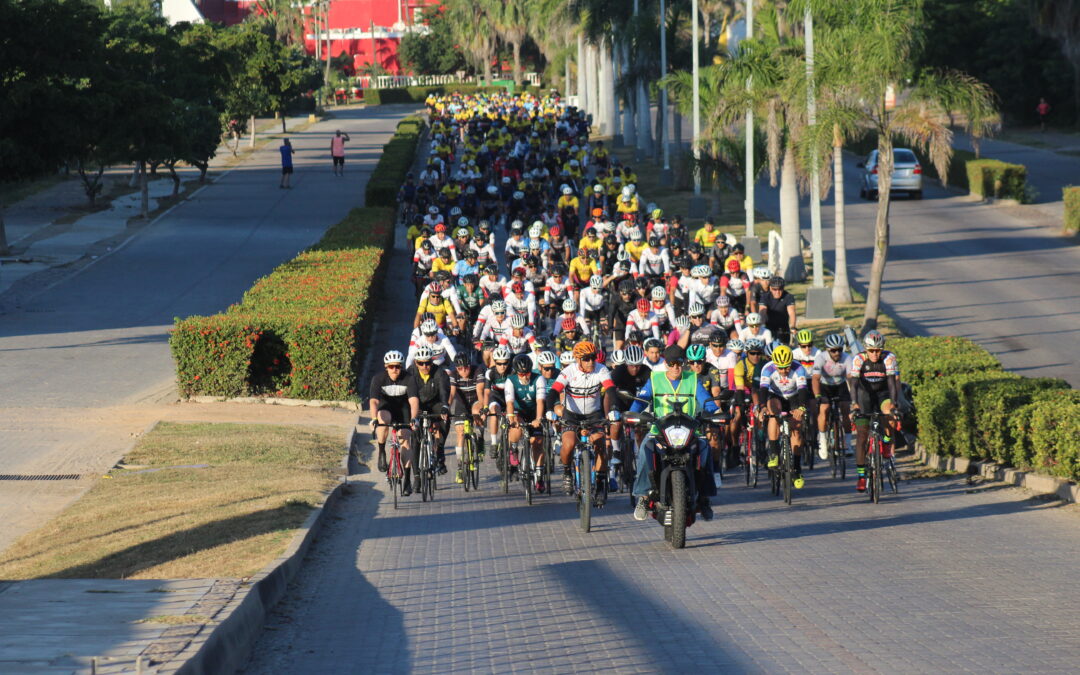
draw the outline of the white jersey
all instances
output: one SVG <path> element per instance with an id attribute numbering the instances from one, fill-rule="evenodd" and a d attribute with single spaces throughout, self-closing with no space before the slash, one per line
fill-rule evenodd
<path id="1" fill-rule="evenodd" d="M 802 365 L 809 375 L 818 355 L 822 352 L 811 345 L 810 351 L 803 350 L 801 346 L 793 349 L 793 359 Z"/>
<path id="2" fill-rule="evenodd" d="M 457 261 L 457 256 L 455 243 L 452 238 L 448 236 L 441 238 L 437 234 L 428 239 L 432 244 L 436 252 L 446 249 L 450 251 L 452 260 Z"/>
<path id="3" fill-rule="evenodd" d="M 706 356 L 706 361 L 719 371 L 728 371 L 735 367 L 738 359 L 738 353 L 725 349 L 719 354 L 714 353 L 714 350 L 709 349 Z"/>
<path id="4" fill-rule="evenodd" d="M 806 372 L 801 365 L 793 364 L 786 375 L 781 374 L 774 363 L 769 362 L 762 370 L 760 380 L 760 388 L 780 396 L 786 399 L 790 399 L 797 395 L 799 391 L 807 389 L 807 379 Z"/>
<path id="5" fill-rule="evenodd" d="M 512 327 L 509 315 L 504 316 L 501 322 L 492 314 L 490 318 L 484 323 L 479 336 L 480 340 L 485 340 L 489 338 L 499 341 L 512 333 Z"/>
<path id="6" fill-rule="evenodd" d="M 667 368 L 665 359 L 662 356 L 657 362 L 650 362 L 647 358 L 643 360 L 643 366 L 654 372 L 665 372 Z"/>
<path id="7" fill-rule="evenodd" d="M 821 384 L 831 386 L 841 385 L 845 383 L 847 375 L 851 368 L 853 357 L 846 352 L 842 352 L 840 360 L 835 362 L 827 351 L 819 350 L 814 362 L 811 374 L 819 376 Z"/>
<path id="8" fill-rule="evenodd" d="M 556 280 L 553 276 L 547 279 L 544 290 L 544 301 L 549 304 L 556 302 L 560 303 L 570 295 L 571 284 L 568 278 L 564 277 L 560 280 Z"/>
<path id="9" fill-rule="evenodd" d="M 405 365 L 406 369 L 412 365 L 415 359 L 415 353 L 421 346 L 425 346 L 432 350 L 433 354 L 433 363 L 437 366 L 443 366 L 444 364 L 451 363 L 456 356 L 456 350 L 453 345 L 447 337 L 440 332 L 436 337 L 437 339 L 433 342 L 424 337 L 414 343 L 411 342 L 406 359 Z"/>
<path id="10" fill-rule="evenodd" d="M 477 253 L 478 259 L 478 263 L 482 266 L 490 262 L 497 262 L 494 246 L 490 243 L 479 245 L 475 240 L 470 242 L 469 248 Z"/>
<path id="11" fill-rule="evenodd" d="M 505 277 L 497 276 L 494 280 L 490 278 L 490 275 L 485 274 L 479 278 L 479 288 L 489 297 L 493 297 L 497 299 L 502 298 L 503 294 L 508 282 Z"/>
<path id="12" fill-rule="evenodd" d="M 552 385 L 552 389 L 564 395 L 564 404 L 566 411 L 579 415 L 589 415 L 603 411 L 603 391 L 615 386 L 609 370 L 604 365 L 597 363 L 591 373 L 583 373 L 578 364 L 574 363 L 564 368 Z"/>
<path id="13" fill-rule="evenodd" d="M 531 292 L 527 292 L 520 297 L 513 293 L 508 294 L 505 298 L 508 316 L 520 315 L 525 317 L 527 323 L 531 325 L 535 323 L 536 308 L 535 297 Z"/>
<path id="14" fill-rule="evenodd" d="M 753 332 L 753 328 L 748 326 L 743 328 L 739 331 L 739 339 L 745 342 L 751 339 L 756 339 L 767 345 L 771 343 L 773 339 L 772 335 L 769 329 L 759 326 L 761 332 L 755 333 Z"/>
<path id="15" fill-rule="evenodd" d="M 535 342 L 535 336 L 531 329 L 527 327 L 522 331 L 522 335 L 518 336 L 514 335 L 512 330 L 509 334 L 504 335 L 499 343 L 507 345 L 512 353 L 516 355 L 530 352 L 532 346 Z"/>
<path id="16" fill-rule="evenodd" d="M 643 274 L 653 276 L 668 275 L 671 270 L 669 255 L 667 248 L 660 248 L 655 254 L 651 248 L 646 248 L 641 254 L 638 264 L 639 271 Z"/>
<path id="17" fill-rule="evenodd" d="M 713 305 L 719 292 L 718 286 L 712 277 L 701 279 L 695 279 L 691 286 L 689 298 L 691 303 L 695 302 L 699 302 L 705 307 L 709 307 Z"/>
<path id="18" fill-rule="evenodd" d="M 597 312 L 602 310 L 605 305 L 605 299 L 602 291 L 588 287 L 582 290 L 579 295 L 579 314 L 584 316 L 586 312 Z"/>
<path id="19" fill-rule="evenodd" d="M 658 324 L 658 317 L 654 312 L 649 311 L 643 316 L 636 308 L 627 315 L 626 328 L 624 337 L 629 338 L 630 333 L 636 330 L 646 333 L 646 337 L 654 337 L 659 339 L 660 335 Z"/>
<path id="20" fill-rule="evenodd" d="M 738 332 L 743 328 L 740 314 L 737 310 L 729 306 L 727 313 L 723 313 L 721 309 L 717 308 L 710 313 L 709 322 L 730 331 L 731 327 L 735 327 Z"/>

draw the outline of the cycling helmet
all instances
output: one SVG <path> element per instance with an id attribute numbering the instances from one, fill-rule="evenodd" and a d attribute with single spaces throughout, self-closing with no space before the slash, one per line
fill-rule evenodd
<path id="1" fill-rule="evenodd" d="M 767 266 L 758 266 L 753 268 L 753 275 L 755 279 L 766 279 L 770 277 L 770 272 Z"/>
<path id="2" fill-rule="evenodd" d="M 538 361 L 541 366 L 554 366 L 556 363 L 556 356 L 553 352 L 547 351 L 542 351 L 538 357 Z"/>
<path id="3" fill-rule="evenodd" d="M 421 314 L 420 319 L 421 323 L 428 320 L 435 321 L 435 316 L 433 312 L 425 312 Z"/>
<path id="4" fill-rule="evenodd" d="M 451 258 L 451 252 L 449 247 L 443 247 L 439 249 L 438 254 L 440 258 Z"/>
<path id="5" fill-rule="evenodd" d="M 577 310 L 577 306 L 575 301 L 571 298 L 566 298 L 562 304 L 562 311 L 567 312 L 573 312 Z"/>
<path id="6" fill-rule="evenodd" d="M 620 248 L 617 253 L 616 256 L 617 261 L 624 262 L 628 261 L 629 255 L 625 250 Z"/>
<path id="7" fill-rule="evenodd" d="M 433 320 L 429 319 L 422 322 L 420 328 L 422 334 L 427 335 L 435 335 L 438 331 L 438 327 L 437 323 Z"/>
<path id="8" fill-rule="evenodd" d="M 491 303 L 492 312 L 496 314 L 504 314 L 506 311 L 506 306 L 505 301 L 497 300 Z"/>
<path id="9" fill-rule="evenodd" d="M 649 288 L 649 282 L 647 278 L 643 277 L 637 277 L 634 283 L 637 289 L 644 290 Z"/>
<path id="10" fill-rule="evenodd" d="M 658 208 L 652 208 L 652 220 L 659 220 L 663 215 L 662 209 Z"/>
<path id="11" fill-rule="evenodd" d="M 437 206 L 433 205 L 428 208 L 429 213 L 433 215 L 438 214 L 439 210 Z"/>
<path id="12" fill-rule="evenodd" d="M 644 315 L 650 311 L 650 304 L 648 300 L 642 298 L 637 301 L 636 307 L 639 313 Z"/>
<path id="13" fill-rule="evenodd" d="M 526 317 L 521 314 L 516 314 L 511 317 L 511 327 L 517 329 L 524 328 L 526 324 Z"/>
<path id="14" fill-rule="evenodd" d="M 655 301 L 663 301 L 667 299 L 667 295 L 664 289 L 660 286 L 656 286 L 651 290 L 650 294 L 651 298 Z"/>
<path id="15" fill-rule="evenodd" d="M 790 367 L 793 361 L 793 355 L 791 349 L 785 345 L 780 344 L 774 348 L 771 356 L 773 364 L 778 368 L 785 368 Z"/>
<path id="16" fill-rule="evenodd" d="M 418 363 L 421 362 L 429 362 L 433 359 L 433 354 L 431 349 L 425 346 L 417 347 L 414 357 L 414 361 Z"/>
<path id="17" fill-rule="evenodd" d="M 571 195 L 573 192 L 572 188 L 568 186 L 564 185 L 562 188 L 562 194 L 565 195 Z"/>
<path id="18" fill-rule="evenodd" d="M 564 367 L 569 365 L 575 363 L 576 360 L 574 356 L 572 351 L 563 351 L 559 357 L 559 360 Z"/>
<path id="19" fill-rule="evenodd" d="M 598 194 L 603 192 L 603 188 L 601 184 L 597 184 L 593 186 L 593 191 Z"/>
<path id="20" fill-rule="evenodd" d="M 478 253 L 476 250 L 469 248 L 464 254 L 465 260 L 474 260 L 478 258 Z"/>
<path id="21" fill-rule="evenodd" d="M 384 365 L 397 364 L 402 364 L 405 360 L 405 356 L 399 351 L 395 350 L 391 350 L 386 352 L 383 359 Z"/>
<path id="22" fill-rule="evenodd" d="M 520 219 L 516 219 L 511 222 L 510 230 L 513 231 L 524 232 L 524 224 Z"/>
<path id="23" fill-rule="evenodd" d="M 478 224 L 478 229 L 482 232 L 489 232 L 491 226 L 489 221 L 485 219 L 481 219 Z"/>
<path id="24" fill-rule="evenodd" d="M 644 340 L 644 334 L 639 330 L 632 330 L 627 336 L 627 342 L 640 345 Z"/>
<path id="25" fill-rule="evenodd" d="M 730 297 L 726 294 L 722 294 L 717 297 L 716 304 L 718 308 L 725 308 L 730 307 L 731 303 Z"/>
<path id="26" fill-rule="evenodd" d="M 727 264 L 727 271 L 730 273 L 737 273 L 741 271 L 741 266 L 739 262 L 735 260 L 729 260 Z"/>
<path id="27" fill-rule="evenodd" d="M 827 349 L 841 349 L 846 345 L 846 341 L 843 335 L 839 333 L 833 333 L 825 337 L 825 345 Z"/>
<path id="28" fill-rule="evenodd" d="M 675 319 L 675 327 L 681 332 L 685 332 L 689 329 L 690 325 L 690 321 L 688 317 L 683 314 Z"/>
<path id="29" fill-rule="evenodd" d="M 612 234 L 607 234 L 604 239 L 604 244 L 607 246 L 618 246 L 618 240 L 616 236 Z"/>
<path id="30" fill-rule="evenodd" d="M 562 332 L 571 332 L 576 331 L 577 327 L 577 323 L 576 319 L 572 317 L 568 317 L 563 319 L 560 324 Z"/>
<path id="31" fill-rule="evenodd" d="M 511 286 L 511 292 L 516 294 L 517 293 L 525 293 L 525 285 L 520 281 L 515 281 Z"/>
<path id="32" fill-rule="evenodd" d="M 711 274 L 711 269 L 706 265 L 697 265 L 692 268 L 691 274 L 693 277 L 700 278 L 708 278 Z"/>
<path id="33" fill-rule="evenodd" d="M 726 348 L 730 351 L 738 353 L 744 351 L 745 346 L 742 340 L 736 339 L 727 341 Z"/>
<path id="34" fill-rule="evenodd" d="M 515 200 L 523 200 L 525 195 L 524 196 L 524 192 L 518 190 L 513 193 L 512 198 Z"/>
<path id="35" fill-rule="evenodd" d="M 591 341 L 581 341 L 575 345 L 572 351 L 572 354 L 575 361 L 587 357 L 591 356 L 595 357 L 597 353 L 597 348 Z"/>
<path id="36" fill-rule="evenodd" d="M 745 347 L 747 352 L 750 353 L 754 352 L 759 353 L 763 353 L 765 345 L 761 340 L 755 338 L 751 338 L 745 342 Z"/>
<path id="37" fill-rule="evenodd" d="M 759 313 L 753 312 L 749 312 L 745 317 L 745 321 L 748 326 L 757 326 L 761 324 L 761 317 Z"/>
<path id="38" fill-rule="evenodd" d="M 796 340 L 797 344 L 802 345 L 808 345 L 812 344 L 813 340 L 813 336 L 812 332 L 808 329 L 802 329 L 797 332 L 796 336 Z"/>
<path id="39" fill-rule="evenodd" d="M 454 360 L 454 366 L 458 368 L 463 367 L 471 367 L 471 361 L 468 355 L 464 354 L 458 354 Z"/>
<path id="40" fill-rule="evenodd" d="M 773 340 L 773 341 L 765 345 L 765 352 L 767 356 L 771 359 L 774 351 L 777 347 L 784 346 L 781 342 L 777 340 Z"/>
<path id="41" fill-rule="evenodd" d="M 541 221 L 536 221 L 530 226 L 529 230 L 529 234 L 530 238 L 535 239 L 541 237 L 543 230 L 543 225 Z"/>
<path id="42" fill-rule="evenodd" d="M 533 364 L 531 358 L 525 354 L 521 354 L 514 358 L 513 365 L 515 372 L 520 373 L 527 373 L 531 372 Z"/>
<path id="43" fill-rule="evenodd" d="M 885 338 L 883 334 L 876 330 L 873 330 L 864 335 L 863 342 L 866 347 L 872 349 L 883 349 L 885 345 Z"/>
<path id="44" fill-rule="evenodd" d="M 648 242 L 649 247 L 660 247 L 660 238 L 654 235 L 649 237 Z"/>
<path id="45" fill-rule="evenodd" d="M 644 350 L 640 346 L 631 344 L 622 349 L 624 362 L 628 365 L 642 365 L 644 358 Z"/>
<path id="46" fill-rule="evenodd" d="M 620 294 L 631 294 L 634 289 L 634 284 L 631 280 L 627 279 L 620 282 L 618 286 L 618 290 Z"/>
<path id="47" fill-rule="evenodd" d="M 688 314 L 692 317 L 697 316 L 701 316 L 705 314 L 705 307 L 699 302 L 694 302 L 690 303 L 688 310 Z"/>
<path id="48" fill-rule="evenodd" d="M 431 251 L 434 247 L 433 243 L 429 240 L 424 240 L 421 244 L 421 248 L 426 251 Z"/>
<path id="49" fill-rule="evenodd" d="M 642 241 L 643 237 L 642 233 L 638 230 L 634 229 L 631 233 L 630 238 L 633 241 Z"/>
<path id="50" fill-rule="evenodd" d="M 700 361 L 704 361 L 706 358 L 706 350 L 703 344 L 692 344 L 687 348 L 686 355 L 687 361 L 691 362 Z"/>
<path id="51" fill-rule="evenodd" d="M 442 282 L 447 282 L 452 278 L 452 274 L 447 270 L 440 270 L 434 273 L 434 277 L 437 281 Z M 442 249 L 449 251 L 448 247 L 447 249 Z"/>
<path id="52" fill-rule="evenodd" d="M 594 275 L 590 277 L 589 284 L 592 289 L 598 290 L 602 287 L 603 283 L 603 279 L 598 275 Z"/>
<path id="53" fill-rule="evenodd" d="M 662 341 L 654 337 L 650 337 L 644 341 L 643 348 L 646 350 L 653 348 L 659 349 L 663 349 L 664 346 Z"/>
<path id="54" fill-rule="evenodd" d="M 512 357 L 510 349 L 505 345 L 500 345 L 493 350 L 492 357 L 495 362 L 508 362 Z"/>
<path id="55" fill-rule="evenodd" d="M 783 277 L 779 276 L 772 276 L 769 281 L 769 288 L 778 288 L 783 289 L 785 285 L 785 281 Z"/>
<path id="56" fill-rule="evenodd" d="M 533 255 L 526 256 L 525 262 L 527 267 L 536 267 L 540 265 L 540 260 L 537 256 Z M 536 242 L 539 249 L 538 242 Z"/>
<path id="57" fill-rule="evenodd" d="M 616 349 L 612 351 L 610 356 L 609 363 L 612 366 L 616 366 L 620 365 L 624 363 L 624 355 L 622 349 Z"/>
<path id="58" fill-rule="evenodd" d="M 455 231 L 455 236 L 460 238 L 469 236 L 469 232 L 467 228 L 468 222 L 468 218 L 463 216 L 458 221 L 459 228 Z"/>
<path id="59" fill-rule="evenodd" d="M 445 223 L 439 222 L 441 223 L 437 223 L 434 227 L 434 231 L 437 233 L 446 231 L 447 227 Z"/>

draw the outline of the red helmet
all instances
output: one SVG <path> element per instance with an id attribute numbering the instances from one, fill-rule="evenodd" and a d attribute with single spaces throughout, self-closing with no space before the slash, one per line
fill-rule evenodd
<path id="1" fill-rule="evenodd" d="M 728 271 L 733 273 L 741 271 L 741 265 L 738 261 L 734 260 L 730 260 L 727 265 Z"/>
<path id="2" fill-rule="evenodd" d="M 557 224 L 549 229 L 549 233 L 551 237 L 559 237 L 561 234 L 561 229 Z"/>
<path id="3" fill-rule="evenodd" d="M 563 331 L 568 332 L 574 331 L 577 327 L 577 323 L 576 318 L 564 318 L 561 323 L 561 327 Z"/>
<path id="4" fill-rule="evenodd" d="M 525 290 L 524 283 L 517 281 L 512 284 L 511 288 L 512 292 L 517 293 L 523 293 Z"/>
<path id="5" fill-rule="evenodd" d="M 434 230 L 436 232 L 445 232 L 447 228 L 445 224 L 441 222 L 435 225 Z"/>
<path id="6" fill-rule="evenodd" d="M 650 301 L 644 298 L 642 298 L 637 301 L 637 310 L 642 314 L 646 314 L 650 309 Z"/>

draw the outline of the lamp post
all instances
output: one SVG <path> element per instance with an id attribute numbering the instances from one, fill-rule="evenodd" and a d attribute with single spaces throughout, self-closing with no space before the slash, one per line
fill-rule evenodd
<path id="1" fill-rule="evenodd" d="M 661 97 L 659 114 L 661 121 L 661 135 L 663 162 L 663 168 L 660 179 L 661 185 L 670 185 L 674 182 L 670 166 L 670 153 L 668 129 L 668 94 L 665 86 L 661 90 Z M 659 9 L 660 44 L 661 54 L 661 78 L 665 77 L 667 73 L 666 28 L 666 0 L 660 0 Z"/>
<path id="2" fill-rule="evenodd" d="M 755 237 L 754 169 L 754 150 L 753 111 L 752 106 L 748 106 L 746 113 L 745 124 L 745 225 L 746 229 L 745 236 L 750 239 Z M 753 19 L 754 0 L 746 0 L 746 27 L 745 38 L 749 41 L 753 36 Z M 751 85 L 749 78 L 746 85 L 748 90 Z"/>
<path id="3" fill-rule="evenodd" d="M 812 287 L 807 291 L 806 314 L 807 319 L 822 319 L 833 318 L 834 310 L 831 291 L 824 287 L 821 220 L 820 169 L 816 141 L 812 148 L 811 185 L 810 205 L 811 209 L 811 241 L 813 276 Z M 816 94 L 814 76 L 814 54 L 813 23 L 810 3 L 807 3 L 804 15 L 804 25 L 806 60 L 807 92 L 807 121 L 812 130 L 816 125 Z M 836 185 L 833 189 L 842 190 L 843 185 Z"/>
<path id="4" fill-rule="evenodd" d="M 692 0 L 692 76 L 693 80 L 692 91 L 693 105 L 692 120 L 692 149 L 694 160 L 694 195 L 700 198 L 701 192 L 700 152 L 699 144 L 700 138 L 700 99 L 699 76 L 699 53 L 698 0 Z"/>

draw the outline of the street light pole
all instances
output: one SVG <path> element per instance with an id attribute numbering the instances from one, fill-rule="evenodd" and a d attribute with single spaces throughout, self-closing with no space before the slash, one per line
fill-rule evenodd
<path id="1" fill-rule="evenodd" d="M 823 287 L 821 216 L 820 172 L 816 143 L 812 148 L 811 185 L 810 203 L 812 232 L 811 241 L 813 271 L 813 286 L 817 288 Z M 808 124 L 813 130 L 816 124 L 816 97 L 814 77 L 814 56 L 813 23 L 811 9 L 808 2 L 804 15 L 805 50 L 806 54 L 807 97 Z"/>
<path id="2" fill-rule="evenodd" d="M 751 238 L 755 237 L 755 210 L 754 187 L 754 133 L 753 110 L 752 106 L 748 106 L 745 121 L 745 217 L 746 237 Z M 753 20 L 754 0 L 746 0 L 746 27 L 745 38 L 749 41 L 753 36 Z M 749 78 L 747 84 L 747 90 L 751 85 Z"/>
<path id="3" fill-rule="evenodd" d="M 691 13 L 692 25 L 692 71 L 693 83 L 692 90 L 693 104 L 692 121 L 692 149 L 694 160 L 694 195 L 700 197 L 701 193 L 700 151 L 699 143 L 701 130 L 700 119 L 699 59 L 698 0 L 692 0 L 692 9 Z"/>
<path id="4" fill-rule="evenodd" d="M 661 176 L 661 184 L 670 185 L 672 181 L 670 162 L 670 153 L 668 129 L 668 94 L 665 86 L 661 90 L 661 99 L 659 112 L 661 119 L 661 137 L 663 157 L 663 170 Z M 666 28 L 666 0 L 660 0 L 659 9 L 660 44 L 661 54 L 661 78 L 665 77 L 667 73 Z"/>

